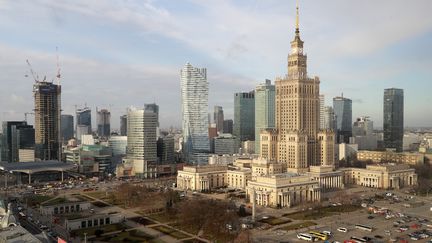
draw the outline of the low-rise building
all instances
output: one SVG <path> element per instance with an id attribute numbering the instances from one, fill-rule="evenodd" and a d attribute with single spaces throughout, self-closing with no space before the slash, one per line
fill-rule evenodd
<path id="1" fill-rule="evenodd" d="M 283 173 L 273 175 L 259 176 L 254 180 L 249 180 L 246 190 L 246 194 L 251 202 L 255 201 L 256 205 L 275 207 L 289 207 L 303 203 L 316 202 L 320 202 L 321 193 L 319 183 L 318 181 L 314 180 L 308 175 L 303 175 L 292 173 Z"/>
<path id="2" fill-rule="evenodd" d="M 88 214 L 84 214 L 72 215 L 66 218 L 65 223 L 65 228 L 69 231 L 79 229 L 95 227 L 99 227 L 105 225 L 120 223 L 124 221 L 125 220 L 125 216 L 119 213 L 115 212 L 110 212 L 112 213 L 100 214 L 94 214 L 90 213 Z"/>
<path id="3" fill-rule="evenodd" d="M 319 185 L 321 189 L 322 192 L 327 191 L 335 189 L 340 189 L 344 188 L 343 177 L 343 172 L 339 170 L 335 170 L 333 166 L 310 166 L 309 168 L 309 172 L 305 173 L 308 175 L 313 179 L 319 182 Z"/>
<path id="4" fill-rule="evenodd" d="M 182 190 L 203 191 L 207 191 L 215 188 L 227 186 L 227 179 L 226 179 L 228 167 L 223 165 L 198 165 L 196 166 L 184 166 L 182 170 L 178 171 L 177 180 L 177 187 Z"/>
<path id="5" fill-rule="evenodd" d="M 364 168 L 339 168 L 343 172 L 344 184 L 353 184 L 362 186 L 369 187 L 384 189 L 394 188 L 397 189 L 408 186 L 413 186 L 417 185 L 417 174 L 415 173 L 415 169 L 410 168 L 407 164 L 382 164 L 378 165 L 369 165 Z"/>
<path id="6" fill-rule="evenodd" d="M 39 239 L 24 228 L 22 226 L 18 225 L 16 226 L 11 226 L 4 228 L 0 229 L 0 243 L 20 243 L 27 242 L 36 243 L 40 243 L 44 242 Z"/>
<path id="7" fill-rule="evenodd" d="M 229 169 L 228 168 L 226 177 L 227 179 L 227 186 L 230 188 L 240 189 L 245 190 L 247 185 L 247 183 L 252 177 L 251 169 L 244 168 L 242 169 Z"/>
<path id="8" fill-rule="evenodd" d="M 59 197 L 51 200 L 41 204 L 39 209 L 41 214 L 44 215 L 56 215 L 74 213 L 78 213 L 84 211 L 85 211 L 91 208 L 91 203 L 87 201 L 81 200 L 66 199 L 64 198 Z"/>
<path id="9" fill-rule="evenodd" d="M 357 159 L 360 161 L 365 161 L 370 160 L 376 163 L 383 163 L 381 162 L 390 163 L 400 163 L 413 165 L 422 164 L 424 163 L 424 154 L 420 153 L 403 152 L 385 151 L 368 151 L 362 150 L 357 152 Z"/>

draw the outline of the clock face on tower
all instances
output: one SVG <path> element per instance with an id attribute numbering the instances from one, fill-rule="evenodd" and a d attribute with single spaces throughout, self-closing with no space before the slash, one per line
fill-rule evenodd
<path id="1" fill-rule="evenodd" d="M 299 48 L 296 47 L 292 48 L 292 49 L 291 53 L 294 54 L 302 54 L 303 52 L 303 48 Z"/>

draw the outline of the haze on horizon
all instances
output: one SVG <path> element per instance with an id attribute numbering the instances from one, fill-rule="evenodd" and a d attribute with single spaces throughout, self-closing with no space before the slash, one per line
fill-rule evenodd
<path id="1" fill-rule="evenodd" d="M 218 0 L 199 1 L 195 0 L 173 1 L 166 0 L 58 1 L 51 0 L 17 1 L 0 0 L 0 29 L 3 34 L 0 40 L 0 104 L 0 120 L 24 120 L 24 113 L 33 111 L 32 79 L 25 59 L 29 59 L 39 76 L 55 77 L 56 70 L 56 47 L 59 48 L 60 64 L 62 72 L 62 104 L 63 114 L 74 114 L 75 105 L 82 107 L 86 103 L 92 108 L 94 121 L 96 108 L 112 108 L 111 124 L 114 129 L 119 128 L 119 116 L 125 113 L 127 107 L 156 102 L 160 107 L 161 127 L 180 126 L 180 82 L 179 71 L 187 61 L 197 67 L 207 67 L 209 84 L 209 112 L 216 105 L 223 106 L 226 118 L 233 118 L 233 93 L 243 91 L 250 91 L 267 78 L 273 81 L 275 77 L 285 75 L 290 43 L 294 36 L 295 10 L 295 1 L 269 0 L 241 1 Z M 333 0 L 317 1 L 300 1 L 300 34 L 308 54 L 308 76 L 318 75 L 321 80 L 321 93 L 326 96 L 326 104 L 331 105 L 333 97 L 341 94 L 353 100 L 353 120 L 359 116 L 370 116 L 376 127 L 382 127 L 383 99 L 383 88 L 395 87 L 404 89 L 405 101 L 405 126 L 432 126 L 432 110 L 429 92 L 432 88 L 432 18 L 430 14 L 432 2 L 427 0 L 405 1 L 401 0 L 367 1 L 353 1 Z"/>

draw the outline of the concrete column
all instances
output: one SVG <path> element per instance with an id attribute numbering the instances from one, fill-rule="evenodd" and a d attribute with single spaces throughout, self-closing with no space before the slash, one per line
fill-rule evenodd
<path id="1" fill-rule="evenodd" d="M 27 174 L 29 175 L 29 186 L 31 183 L 31 173 Z"/>
<path id="2" fill-rule="evenodd" d="M 61 171 L 61 180 L 63 183 L 64 179 L 64 171 Z"/>

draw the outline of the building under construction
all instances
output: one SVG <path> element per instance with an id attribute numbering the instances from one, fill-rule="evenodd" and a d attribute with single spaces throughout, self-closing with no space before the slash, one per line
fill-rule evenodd
<path id="1" fill-rule="evenodd" d="M 33 90 L 35 102 L 35 146 L 35 158 L 42 160 L 61 160 L 61 134 L 60 130 L 61 104 L 61 86 L 50 82 L 38 81 L 33 85 Z"/>

